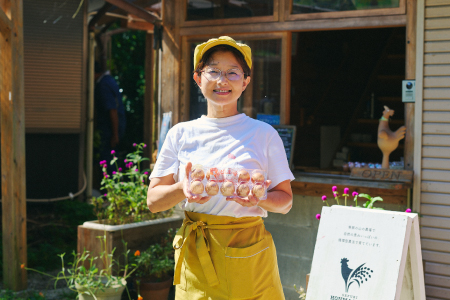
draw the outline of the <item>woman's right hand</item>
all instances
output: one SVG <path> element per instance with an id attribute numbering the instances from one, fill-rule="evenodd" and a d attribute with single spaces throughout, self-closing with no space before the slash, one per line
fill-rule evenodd
<path id="1" fill-rule="evenodd" d="M 191 203 L 196 203 L 203 204 L 210 200 L 210 196 L 203 197 L 200 195 L 193 194 L 189 189 L 189 174 L 191 171 L 192 167 L 192 163 L 188 162 L 185 169 L 185 174 L 186 174 L 185 178 L 183 182 L 183 191 L 185 195 L 188 202 Z"/>

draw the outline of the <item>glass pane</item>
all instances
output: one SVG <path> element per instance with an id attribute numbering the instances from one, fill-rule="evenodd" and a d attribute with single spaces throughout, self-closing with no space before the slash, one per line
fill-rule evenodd
<path id="1" fill-rule="evenodd" d="M 293 0 L 292 12 L 293 14 L 314 13 L 328 12 L 339 11 L 362 10 L 372 9 L 387 8 L 392 8 L 399 7 L 399 0 Z"/>
<path id="2" fill-rule="evenodd" d="M 274 39 L 270 40 L 237 40 L 237 42 L 245 43 L 251 47 L 253 63 L 251 74 L 251 80 L 249 85 L 238 101 L 238 111 L 246 113 L 249 117 L 267 120 L 271 120 L 275 123 L 279 123 L 280 105 L 281 73 L 281 39 Z M 207 102 L 200 90 L 191 77 L 190 80 L 190 110 L 189 119 L 193 120 L 207 113 Z M 190 66 L 193 64 L 192 60 L 195 47 L 198 43 L 191 43 L 191 49 Z M 193 66 L 190 73 L 193 74 Z"/>
<path id="3" fill-rule="evenodd" d="M 245 1 L 235 0 L 188 0 L 187 13 L 187 21 L 198 20 L 225 19 L 228 18 L 241 18 L 273 15 L 273 0 L 249 0 Z"/>

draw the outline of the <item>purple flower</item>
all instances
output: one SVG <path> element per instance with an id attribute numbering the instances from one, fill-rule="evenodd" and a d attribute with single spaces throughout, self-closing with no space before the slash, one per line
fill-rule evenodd
<path id="1" fill-rule="evenodd" d="M 101 165 L 106 164 L 106 160 L 102 160 L 104 161 L 100 161 L 99 164 Z"/>
<path id="2" fill-rule="evenodd" d="M 315 216 L 317 220 L 320 220 L 321 216 L 320 214 L 316 214 L 316 216 Z"/>
<path id="3" fill-rule="evenodd" d="M 353 197 L 357 196 L 358 195 L 359 195 L 355 190 L 352 194 Z"/>
<path id="4" fill-rule="evenodd" d="M 411 213 L 413 211 L 409 208 L 407 208 L 405 212 L 407 213 Z"/>
<path id="5" fill-rule="evenodd" d="M 120 168 L 119 166 L 118 171 L 121 172 L 122 170 L 121 166 Z"/>
<path id="6" fill-rule="evenodd" d="M 105 193 L 104 196 L 107 197 L 107 193 Z"/>
<path id="7" fill-rule="evenodd" d="M 333 186 L 332 189 L 333 192 L 336 192 L 337 190 L 337 186 Z"/>
<path id="8" fill-rule="evenodd" d="M 115 175 L 116 173 L 116 171 L 113 171 L 112 174 Z"/>
<path id="9" fill-rule="evenodd" d="M 111 154 L 115 154 L 115 150 L 113 150 L 112 149 Z"/>
<path id="10" fill-rule="evenodd" d="M 344 194 L 347 194 L 348 196 L 349 192 L 349 188 L 345 187 L 347 188 L 344 188 Z"/>
<path id="11" fill-rule="evenodd" d="M 327 196 L 325 195 L 322 196 L 322 201 L 326 201 L 327 200 Z"/>
<path id="12" fill-rule="evenodd" d="M 135 172 L 138 172 L 140 170 L 136 169 L 135 168 Z"/>
<path id="13" fill-rule="evenodd" d="M 107 168 L 107 164 L 105 163 L 103 166 L 103 168 Z"/>
<path id="14" fill-rule="evenodd" d="M 143 183 L 145 183 L 145 180 L 142 180 Z"/>
<path id="15" fill-rule="evenodd" d="M 144 171 L 144 175 L 148 175 L 148 174 L 147 170 L 145 173 Z"/>
<path id="16" fill-rule="evenodd" d="M 127 159 L 124 159 L 124 162 L 127 163 Z"/>
<path id="17" fill-rule="evenodd" d="M 138 145 L 135 143 L 133 143 L 133 146 L 136 147 Z"/>
<path id="18" fill-rule="evenodd" d="M 146 148 L 147 146 L 145 143 L 143 147 Z"/>
<path id="19" fill-rule="evenodd" d="M 333 192 L 334 197 L 338 197 L 338 193 L 337 192 Z"/>

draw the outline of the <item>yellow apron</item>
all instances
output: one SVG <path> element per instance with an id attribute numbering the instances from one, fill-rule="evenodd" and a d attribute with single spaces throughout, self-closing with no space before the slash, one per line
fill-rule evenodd
<path id="1" fill-rule="evenodd" d="M 226 299 L 235 300 L 239 299 L 278 300 L 285 300 L 278 269 L 275 246 L 270 233 L 266 231 L 261 217 L 247 217 L 237 218 L 225 216 L 219 216 L 190 212 L 185 212 L 185 218 L 182 226 L 175 237 L 173 244 L 175 251 L 175 270 L 174 283 L 176 287 L 176 300 L 195 300 L 206 299 L 219 300 Z"/>

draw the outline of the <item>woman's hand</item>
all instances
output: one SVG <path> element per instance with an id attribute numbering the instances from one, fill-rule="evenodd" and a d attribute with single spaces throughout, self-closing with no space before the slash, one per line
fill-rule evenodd
<path id="1" fill-rule="evenodd" d="M 252 194 L 252 190 L 250 190 L 250 192 L 248 196 L 244 198 L 238 196 L 228 197 L 225 199 L 228 201 L 234 201 L 238 203 L 242 206 L 247 207 L 252 207 L 258 205 L 261 200 Z M 265 183 L 265 187 L 266 189 L 270 186 L 271 182 L 271 180 L 267 180 Z"/>
<path id="2" fill-rule="evenodd" d="M 190 186 L 189 178 L 189 174 L 191 171 L 192 167 L 192 163 L 188 162 L 185 169 L 186 176 L 183 182 L 183 191 L 186 197 L 186 198 L 189 203 L 196 203 L 203 204 L 210 200 L 210 196 L 203 197 L 200 195 L 193 194 L 193 193 L 189 191 L 189 184 Z"/>

